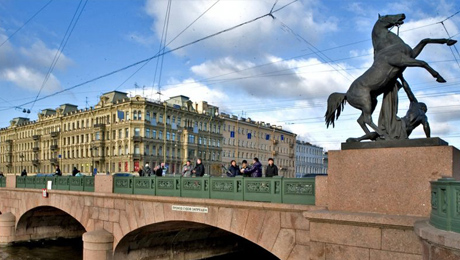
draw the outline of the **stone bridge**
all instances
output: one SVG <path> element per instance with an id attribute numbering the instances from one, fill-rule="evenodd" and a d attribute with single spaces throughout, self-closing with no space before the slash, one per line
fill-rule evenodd
<path id="1" fill-rule="evenodd" d="M 157 259 L 199 259 L 240 250 L 246 248 L 258 248 L 265 253 L 281 259 L 305 259 L 309 250 L 309 221 L 303 216 L 304 212 L 324 208 L 315 206 L 205 199 L 138 195 L 115 194 L 103 184 L 108 176 L 96 176 L 95 192 L 50 190 L 47 197 L 42 197 L 42 190 L 10 188 L 16 186 L 7 179 L 7 187 L 0 189 L 0 209 L 4 214 L 0 216 L 0 242 L 5 243 L 57 237 L 78 237 L 83 235 L 84 247 L 84 259 L 140 259 L 147 256 Z"/>

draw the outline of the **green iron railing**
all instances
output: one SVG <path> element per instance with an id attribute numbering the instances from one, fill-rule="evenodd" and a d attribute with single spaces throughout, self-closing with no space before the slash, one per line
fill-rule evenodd
<path id="1" fill-rule="evenodd" d="M 63 176 L 59 177 L 53 176 L 16 176 L 16 188 L 20 188 L 41 189 L 47 188 L 48 181 L 51 181 L 52 185 L 52 189 L 59 190 L 85 191 L 94 192 L 94 177 L 92 176 L 72 177 L 74 176 Z"/>
<path id="2" fill-rule="evenodd" d="M 432 208 L 430 218 L 430 224 L 436 227 L 436 228 L 448 231 L 460 232 L 460 182 L 452 178 L 444 178 L 446 177 L 431 182 L 431 206 Z"/>
<path id="3" fill-rule="evenodd" d="M 203 198 L 233 200 L 296 204 L 315 205 L 315 178 L 284 178 L 280 176 L 269 178 L 244 178 L 239 176 L 234 178 L 209 177 L 199 177 L 199 178 L 175 176 L 155 177 L 137 177 L 132 176 L 128 177 L 114 177 L 113 188 L 113 193 L 136 194 L 196 198 Z"/>
<path id="4" fill-rule="evenodd" d="M 6 177 L 0 177 L 0 187 L 6 187 Z"/>

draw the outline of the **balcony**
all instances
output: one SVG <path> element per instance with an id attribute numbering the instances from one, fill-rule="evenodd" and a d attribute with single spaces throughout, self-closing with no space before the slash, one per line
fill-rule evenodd
<path id="1" fill-rule="evenodd" d="M 51 145 L 50 147 L 51 151 L 52 149 L 53 151 L 58 149 L 58 145 Z"/>
<path id="2" fill-rule="evenodd" d="M 51 160 L 50 158 L 50 163 L 54 165 L 58 164 L 58 159 L 56 158 L 52 158 Z"/>
<path id="3" fill-rule="evenodd" d="M 141 154 L 133 154 L 133 159 L 136 160 L 140 160 L 141 158 Z"/>
<path id="4" fill-rule="evenodd" d="M 272 156 L 274 156 L 278 155 L 278 151 L 272 150 Z"/>
<path id="5" fill-rule="evenodd" d="M 40 140 L 40 135 L 33 135 L 32 137 L 34 141 L 36 141 Z"/>
<path id="6" fill-rule="evenodd" d="M 289 143 L 289 148 L 294 148 L 294 143 Z"/>
<path id="7" fill-rule="evenodd" d="M 39 165 L 40 163 L 41 162 L 37 159 L 33 159 L 35 160 L 32 160 L 32 164 L 35 166 Z"/>
<path id="8" fill-rule="evenodd" d="M 33 147 L 33 152 L 37 152 L 41 149 L 39 147 Z"/>
<path id="9" fill-rule="evenodd" d="M 94 124 L 93 126 L 95 130 L 101 130 L 101 131 L 105 130 L 106 125 L 101 123 L 97 124 Z"/>
<path id="10" fill-rule="evenodd" d="M 55 131 L 56 132 L 51 132 L 50 135 L 52 138 L 57 138 L 59 136 L 59 132 Z"/>
<path id="11" fill-rule="evenodd" d="M 142 137 L 140 136 L 133 136 L 133 141 L 136 142 L 142 142 Z"/>
<path id="12" fill-rule="evenodd" d="M 13 142 L 11 139 L 7 139 L 6 141 L 5 139 L 5 143 L 7 143 L 11 145 Z"/>
<path id="13" fill-rule="evenodd" d="M 280 142 L 279 141 L 274 139 L 273 140 L 273 144 L 276 145 Z"/>

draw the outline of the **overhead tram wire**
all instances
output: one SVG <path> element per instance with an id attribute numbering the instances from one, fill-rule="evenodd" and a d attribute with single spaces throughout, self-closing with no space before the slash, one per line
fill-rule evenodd
<path id="1" fill-rule="evenodd" d="M 185 28 L 177 35 L 170 41 L 166 44 L 166 48 L 168 46 L 181 35 L 196 22 L 203 16 L 219 2 L 221 1 L 219 0 L 218 0 L 213 4 L 200 15 L 191 23 Z M 147 62 L 143 64 L 136 70 L 127 78 L 119 85 L 114 89 L 117 90 L 121 87 L 130 79 L 148 64 L 149 64 L 150 61 L 147 61 Z M 157 54 L 161 54 L 161 52 L 157 52 Z"/>
<path id="2" fill-rule="evenodd" d="M 6 38 L 7 39 L 0 44 L 0 48 L 7 42 L 18 32 L 34 18 L 50 4 L 53 0 L 50 0 L 41 8 L 33 15 L 22 25 Z"/>
<path id="3" fill-rule="evenodd" d="M 168 28 L 169 28 L 169 22 L 170 14 L 171 10 L 172 0 L 169 0 L 164 21 L 160 44 L 158 53 L 160 53 L 164 52 L 165 48 L 166 41 Z M 161 100 L 161 80 L 163 64 L 165 55 L 163 55 L 157 59 L 152 87 L 152 91 L 154 89 L 157 73 L 159 68 L 158 86 L 158 90 L 157 94 L 159 95 L 159 103 Z"/>
<path id="4" fill-rule="evenodd" d="M 42 97 L 37 99 L 37 100 L 24 103 L 16 107 L 21 107 L 33 103 L 33 102 L 43 100 L 57 95 L 62 93 L 82 86 L 93 82 L 98 80 L 115 74 L 128 69 L 147 62 L 152 60 L 160 56 L 168 54 L 178 50 L 219 35 L 233 30 L 261 19 L 272 15 L 272 13 L 269 13 L 262 15 L 247 21 L 226 29 L 220 31 L 201 38 L 185 44 L 148 58 L 144 59 L 121 68 L 102 75 L 97 77 L 78 84 L 72 86 Z M 8 107 L 10 108 L 0 109 L 2 111 L 9 110 L 15 107 Z"/>
<path id="5" fill-rule="evenodd" d="M 64 49 L 67 44 L 70 37 L 75 27 L 78 22 L 80 17 L 88 2 L 88 0 L 86 0 L 82 8 L 80 9 L 83 0 L 80 0 L 80 1 L 70 22 L 62 39 L 58 49 L 57 50 L 55 54 L 51 64 L 43 81 L 35 99 L 31 106 L 30 110 L 32 110 L 38 98 L 49 79 L 49 78 L 57 63 L 59 59 L 62 54 Z"/>

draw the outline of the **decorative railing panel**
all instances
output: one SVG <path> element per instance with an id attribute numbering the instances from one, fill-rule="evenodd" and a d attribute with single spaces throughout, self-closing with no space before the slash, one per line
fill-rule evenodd
<path id="1" fill-rule="evenodd" d="M 6 187 L 6 177 L 0 177 L 0 187 Z"/>
<path id="2" fill-rule="evenodd" d="M 245 201 L 255 201 L 280 203 L 315 205 L 315 178 L 284 178 L 280 176 L 271 178 L 244 178 L 240 176 L 234 178 L 218 177 L 190 177 L 172 176 L 158 177 L 154 176 L 150 177 L 114 177 L 113 187 L 114 193 L 137 194 L 197 198 L 204 198 Z"/>
<path id="3" fill-rule="evenodd" d="M 430 224 L 440 229 L 448 231 L 460 232 L 460 182 L 452 178 L 442 178 L 431 182 L 431 207 Z"/>

